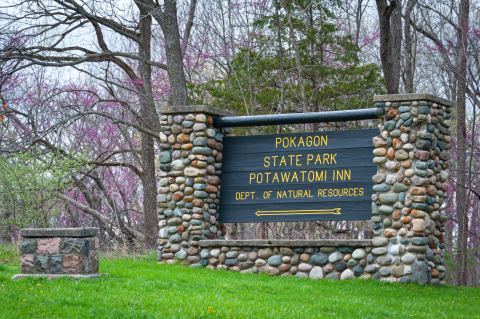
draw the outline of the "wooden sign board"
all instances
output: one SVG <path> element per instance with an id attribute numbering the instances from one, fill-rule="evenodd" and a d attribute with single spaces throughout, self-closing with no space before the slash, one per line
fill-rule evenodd
<path id="1" fill-rule="evenodd" d="M 373 161 L 373 147 L 372 140 L 378 133 L 378 129 L 364 129 L 360 130 L 336 131 L 232 137 L 224 137 L 224 155 L 222 169 L 222 181 L 220 205 L 220 223 L 244 222 L 336 220 L 366 220 L 371 218 L 372 175 L 376 174 L 377 168 Z"/>

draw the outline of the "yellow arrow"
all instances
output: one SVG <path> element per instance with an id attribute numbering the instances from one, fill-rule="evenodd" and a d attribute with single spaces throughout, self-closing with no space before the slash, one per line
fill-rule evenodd
<path id="1" fill-rule="evenodd" d="M 341 208 L 333 208 L 329 209 L 325 209 L 307 210 L 270 210 L 272 211 L 264 210 L 260 210 L 255 212 L 256 217 L 257 216 L 272 216 L 295 215 L 330 215 L 328 214 L 337 215 L 341 215 Z"/>

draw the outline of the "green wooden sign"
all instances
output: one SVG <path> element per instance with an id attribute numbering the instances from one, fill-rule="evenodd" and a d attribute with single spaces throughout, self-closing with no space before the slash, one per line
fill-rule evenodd
<path id="1" fill-rule="evenodd" d="M 220 206 L 220 222 L 226 223 L 237 222 L 291 221 L 326 220 L 365 220 L 371 218 L 372 175 L 376 174 L 377 167 L 372 163 L 372 140 L 379 132 L 375 129 L 364 129 L 360 130 L 319 132 L 254 136 L 224 137 L 224 156 L 222 170 L 222 182 Z"/>

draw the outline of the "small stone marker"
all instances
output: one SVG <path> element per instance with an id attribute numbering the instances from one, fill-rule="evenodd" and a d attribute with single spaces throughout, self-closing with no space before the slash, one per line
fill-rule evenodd
<path id="1" fill-rule="evenodd" d="M 29 277 L 43 277 L 51 279 L 59 277 L 86 278 L 91 278 L 98 277 L 99 264 L 97 251 L 98 241 L 97 236 L 98 232 L 98 228 L 32 228 L 30 229 L 22 229 L 20 232 L 21 239 L 20 244 L 20 250 L 21 254 L 20 261 L 21 274 L 14 275 L 12 279 L 19 279 Z"/>

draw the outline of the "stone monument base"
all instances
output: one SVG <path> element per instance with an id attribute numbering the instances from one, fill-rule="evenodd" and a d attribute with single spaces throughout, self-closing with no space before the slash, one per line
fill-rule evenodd
<path id="1" fill-rule="evenodd" d="M 20 262 L 21 274 L 14 277 L 21 278 L 28 276 L 39 276 L 52 278 L 65 275 L 76 277 L 83 276 L 87 278 L 94 276 L 98 276 L 99 263 L 97 250 L 98 244 L 97 234 L 98 228 L 62 228 L 42 229 L 23 229 L 19 232 L 21 237 L 20 248 L 21 255 Z"/>
<path id="2" fill-rule="evenodd" d="M 368 256 L 371 250 L 371 240 L 338 240 L 327 239 L 323 240 L 203 240 L 199 242 L 199 266 L 204 266 L 211 269 L 220 269 L 246 273 L 265 273 L 271 275 L 281 275 L 286 276 L 291 275 L 301 278 L 319 279 L 323 278 L 344 280 L 358 278 L 370 278 L 368 263 Z"/>

